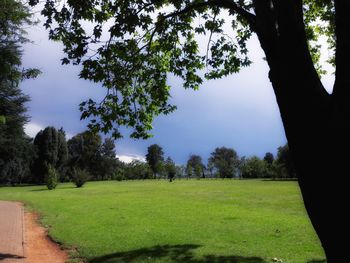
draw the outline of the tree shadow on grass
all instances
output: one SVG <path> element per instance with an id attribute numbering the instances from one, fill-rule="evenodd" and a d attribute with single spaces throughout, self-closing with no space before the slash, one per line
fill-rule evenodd
<path id="1" fill-rule="evenodd" d="M 20 259 L 24 258 L 24 257 L 16 255 L 10 254 L 6 254 L 0 253 L 0 261 L 8 259 Z"/>
<path id="2" fill-rule="evenodd" d="M 225 256 L 207 255 L 201 258 L 195 257 L 194 250 L 200 247 L 200 245 L 188 244 L 182 245 L 165 245 L 139 249 L 125 252 L 119 252 L 98 257 L 89 260 L 90 263 L 116 263 L 121 262 L 125 263 L 138 262 L 152 262 L 156 261 L 158 262 L 162 261 L 171 262 L 198 263 L 266 263 L 263 259 L 256 257 L 246 257 L 231 255 L 233 256 Z"/>
<path id="3" fill-rule="evenodd" d="M 59 187 L 55 188 L 54 191 L 65 190 L 80 189 L 78 188 L 74 185 L 70 186 Z M 29 191 L 34 192 L 47 191 L 51 191 L 53 190 L 49 190 L 45 185 L 44 187 L 46 188 L 33 189 Z"/>
<path id="4" fill-rule="evenodd" d="M 261 179 L 261 181 L 266 182 L 292 182 L 290 181 L 297 182 L 298 180 L 298 178 L 278 178 L 280 179 L 276 178 L 278 179 L 266 178 L 268 179 Z"/>

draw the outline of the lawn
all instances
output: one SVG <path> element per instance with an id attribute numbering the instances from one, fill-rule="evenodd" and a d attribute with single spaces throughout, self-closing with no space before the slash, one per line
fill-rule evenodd
<path id="1" fill-rule="evenodd" d="M 317 237 L 305 212 L 297 183 L 293 182 L 250 180 L 177 180 L 172 183 L 167 181 L 145 180 L 146 181 L 98 182 L 89 182 L 79 189 L 70 184 L 60 184 L 56 190 L 49 191 L 43 186 L 17 187 L 0 187 L 0 200 L 18 200 L 24 202 L 27 208 L 39 212 L 42 216 L 42 223 L 50 229 L 49 233 L 56 240 L 67 246 L 77 248 L 80 256 L 94 263 L 127 262 L 217 262 L 258 263 L 273 262 L 273 258 L 281 259 L 285 263 L 310 263 L 323 262 L 324 254 Z"/>

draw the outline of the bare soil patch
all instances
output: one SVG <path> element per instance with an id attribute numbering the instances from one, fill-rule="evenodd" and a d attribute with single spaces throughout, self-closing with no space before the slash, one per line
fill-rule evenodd
<path id="1" fill-rule="evenodd" d="M 37 214 L 30 212 L 25 212 L 24 218 L 25 222 L 25 255 L 27 263 L 65 263 L 68 259 L 68 255 L 66 251 L 62 250 L 60 246 L 49 238 L 47 234 L 47 230 L 38 223 L 39 216 Z"/>

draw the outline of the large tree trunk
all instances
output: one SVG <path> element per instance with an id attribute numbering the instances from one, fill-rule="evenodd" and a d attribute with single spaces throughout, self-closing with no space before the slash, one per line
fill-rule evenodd
<path id="1" fill-rule="evenodd" d="M 347 198 L 345 176 L 348 172 L 347 163 L 342 149 L 347 150 L 349 145 L 350 131 L 346 124 L 349 109 L 348 102 L 349 97 L 344 90 L 348 91 L 350 87 L 349 62 L 349 52 L 350 45 L 345 45 L 345 49 L 342 54 L 343 58 L 337 61 L 337 78 L 336 87 L 333 94 L 328 94 L 322 85 L 313 64 L 308 48 L 303 20 L 301 0 L 294 0 L 272 1 L 275 5 L 272 12 L 271 1 L 265 0 L 255 0 L 257 23 L 256 30 L 262 47 L 265 52 L 270 69 L 269 76 L 275 92 L 290 149 L 294 160 L 301 190 L 307 212 L 324 248 L 328 263 L 346 262 L 348 256 L 345 247 L 346 241 L 338 238 L 348 232 L 349 224 L 347 209 Z M 337 95 L 343 91 L 343 96 Z M 338 66 L 342 70 L 339 74 Z M 345 41 L 350 41 L 345 36 Z"/>

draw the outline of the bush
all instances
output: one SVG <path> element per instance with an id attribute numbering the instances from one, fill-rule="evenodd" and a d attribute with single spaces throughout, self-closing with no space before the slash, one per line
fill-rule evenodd
<path id="1" fill-rule="evenodd" d="M 58 175 L 56 170 L 52 165 L 48 165 L 47 168 L 46 184 L 48 189 L 51 190 L 55 189 L 58 183 L 57 181 Z"/>
<path id="2" fill-rule="evenodd" d="M 86 170 L 78 169 L 80 168 L 75 168 L 73 171 L 72 180 L 76 186 L 78 188 L 83 186 L 88 180 L 90 176 L 89 174 Z"/>
<path id="3" fill-rule="evenodd" d="M 112 178 L 112 180 L 115 180 L 120 181 L 125 180 L 124 171 L 122 169 L 118 168 L 117 169 L 113 175 Z"/>

